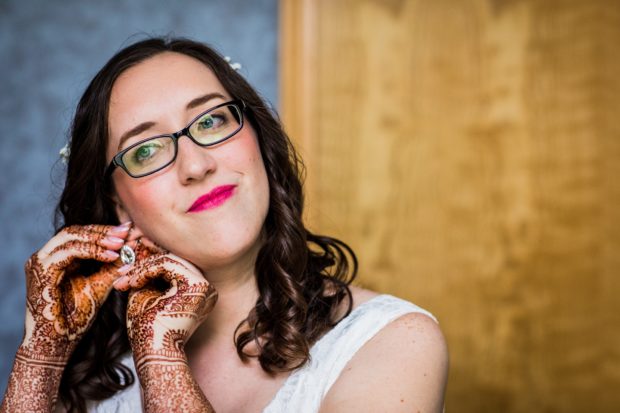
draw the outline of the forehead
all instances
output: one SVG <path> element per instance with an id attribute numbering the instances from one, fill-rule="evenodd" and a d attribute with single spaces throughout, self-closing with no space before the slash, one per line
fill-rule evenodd
<path id="1" fill-rule="evenodd" d="M 110 132 L 112 139 L 127 128 L 146 121 L 156 121 L 163 116 L 184 112 L 188 102 L 197 97 L 209 93 L 218 92 L 225 96 L 229 95 L 210 68 L 198 60 L 186 55 L 172 52 L 165 52 L 154 56 L 128 69 L 119 76 L 113 86 L 110 99 L 109 120 Z"/>

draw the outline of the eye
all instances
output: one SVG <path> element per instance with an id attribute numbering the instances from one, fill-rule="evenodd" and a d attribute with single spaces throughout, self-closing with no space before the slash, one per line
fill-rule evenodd
<path id="1" fill-rule="evenodd" d="M 201 133 L 210 133 L 219 129 L 227 123 L 226 115 L 222 111 L 217 113 L 210 113 L 205 115 L 198 120 L 196 124 L 196 130 Z"/>
<path id="2" fill-rule="evenodd" d="M 231 104 L 226 104 L 223 106 L 214 108 L 198 117 L 191 125 L 189 129 L 189 133 L 196 142 L 201 145 L 208 146 L 222 141 L 236 133 L 240 128 L 240 124 L 241 116 L 236 106 Z"/>
<path id="3" fill-rule="evenodd" d="M 201 119 L 201 120 L 198 124 L 199 129 L 208 129 L 213 127 L 214 122 L 212 117 L 210 116 L 205 116 L 205 117 Z"/>
<path id="4" fill-rule="evenodd" d="M 147 142 L 138 146 L 132 150 L 131 159 L 132 163 L 136 164 L 140 164 L 145 162 L 154 157 L 163 146 L 158 142 Z"/>

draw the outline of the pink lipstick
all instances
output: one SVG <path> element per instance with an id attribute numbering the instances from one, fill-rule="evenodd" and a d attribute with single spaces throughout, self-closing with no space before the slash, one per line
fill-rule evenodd
<path id="1" fill-rule="evenodd" d="M 214 208 L 222 204 L 229 198 L 233 195 L 236 185 L 224 185 L 215 188 L 208 193 L 203 195 L 196 199 L 196 200 L 188 210 L 187 212 L 197 212 L 202 211 L 208 209 Z"/>

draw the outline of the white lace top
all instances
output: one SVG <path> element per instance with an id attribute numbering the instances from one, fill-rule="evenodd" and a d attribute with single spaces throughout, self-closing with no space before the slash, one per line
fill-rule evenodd
<path id="1" fill-rule="evenodd" d="M 293 372 L 286 380 L 273 399 L 262 412 L 265 413 L 284 413 L 288 412 L 305 413 L 318 413 L 321 402 L 348 362 L 359 349 L 379 331 L 393 320 L 407 313 L 422 313 L 436 320 L 431 313 L 409 302 L 383 293 L 361 304 L 337 325 L 313 345 L 310 351 L 310 361 L 302 368 Z M 133 413 L 141 411 L 141 399 L 139 385 L 137 378 L 132 386 L 106 400 L 90 405 L 88 411 L 94 413 Z M 133 371 L 136 378 L 132 355 L 127 355 L 122 361 Z"/>

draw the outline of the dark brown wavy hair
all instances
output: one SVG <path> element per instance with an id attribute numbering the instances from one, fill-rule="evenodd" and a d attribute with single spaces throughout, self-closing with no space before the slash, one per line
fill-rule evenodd
<path id="1" fill-rule="evenodd" d="M 336 319 L 336 310 L 344 300 L 348 301 L 345 316 L 351 312 L 352 298 L 349 286 L 357 274 L 357 259 L 352 250 L 343 242 L 331 237 L 312 234 L 302 223 L 304 165 L 275 115 L 250 85 L 216 51 L 204 44 L 183 38 L 151 38 L 130 45 L 113 56 L 89 84 L 79 102 L 70 130 L 70 152 L 65 186 L 56 209 L 55 222 L 56 232 L 66 226 L 92 224 L 119 225 L 112 198 L 112 185 L 104 179 L 108 135 L 108 112 L 112 85 L 123 71 L 162 52 L 176 52 L 198 59 L 210 68 L 233 99 L 243 100 L 247 106 L 246 117 L 256 131 L 269 183 L 270 203 L 264 226 L 264 242 L 258 254 L 255 269 L 259 294 L 255 306 L 237 328 L 233 338 L 240 358 L 258 357 L 261 367 L 268 373 L 295 370 L 309 361 L 309 349 L 314 342 L 343 318 Z M 131 385 L 135 379 L 132 372 L 119 361 L 130 349 L 126 331 L 125 317 L 127 294 L 113 290 L 97 316 L 94 324 L 79 344 L 63 374 L 59 395 L 66 409 L 72 412 L 85 412 L 88 400 L 102 400 Z M 250 355 L 243 350 L 249 342 L 259 343 L 259 355 Z M 82 271 L 94 271 L 99 267 L 95 261 L 82 262 Z"/>

